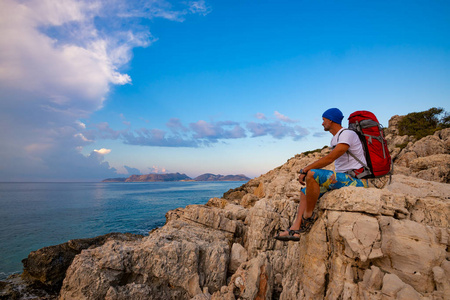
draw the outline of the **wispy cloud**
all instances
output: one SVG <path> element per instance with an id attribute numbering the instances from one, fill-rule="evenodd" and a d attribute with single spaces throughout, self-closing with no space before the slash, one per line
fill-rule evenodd
<path id="1" fill-rule="evenodd" d="M 166 124 L 167 130 L 143 128 L 135 130 L 113 131 L 108 125 L 96 126 L 99 131 L 95 136 L 110 137 L 116 139 L 122 139 L 124 143 L 133 145 L 167 147 L 195 147 L 193 148 L 208 146 L 223 141 L 234 139 L 240 139 L 249 137 L 253 138 L 265 136 L 270 136 L 276 139 L 292 138 L 294 140 L 298 140 L 309 134 L 308 130 L 298 125 L 294 126 L 277 121 L 261 123 L 253 122 L 244 122 L 245 126 L 238 122 L 232 121 L 209 122 L 202 120 L 190 124 L 186 127 L 179 118 L 172 118 Z M 105 129 L 105 132 L 100 132 Z"/>
<path id="2" fill-rule="evenodd" d="M 293 120 L 289 118 L 289 117 L 282 114 L 277 111 L 275 111 L 274 114 L 276 118 L 277 119 L 284 122 L 289 123 L 295 123 L 299 122 L 297 120 Z"/>
<path id="3" fill-rule="evenodd" d="M 247 128 L 250 132 L 252 137 L 271 136 L 276 139 L 282 139 L 287 137 L 291 137 L 295 140 L 299 140 L 309 134 L 308 130 L 299 126 L 290 127 L 289 125 L 283 124 L 280 122 L 272 122 L 262 123 L 250 122 L 247 124 Z"/>
<path id="4" fill-rule="evenodd" d="M 111 5 L 109 0 L 104 0 L 111 8 L 115 10 L 115 14 L 121 17 L 132 18 L 145 18 L 149 19 L 158 18 L 163 18 L 168 20 L 182 22 L 188 14 L 199 14 L 204 16 L 208 14 L 212 11 L 211 9 L 204 0 L 194 1 L 183 1 L 178 4 L 163 0 L 141 1 L 111 1 L 114 2 L 122 3 L 122 5 Z"/>
<path id="5" fill-rule="evenodd" d="M 141 128 L 143 129 L 136 130 L 132 132 L 129 132 L 122 134 L 122 139 L 125 144 L 145 146 L 170 147 L 191 147 L 195 148 L 200 146 L 199 141 L 191 139 L 187 139 L 177 135 L 170 135 L 165 131 L 158 129 L 149 129 Z"/>
<path id="6" fill-rule="evenodd" d="M 206 4 L 204 0 L 200 0 L 198 1 L 189 1 L 188 3 L 190 12 L 199 14 L 204 15 L 206 15 L 210 13 L 211 12 L 211 8 L 207 5 Z"/>
<path id="7" fill-rule="evenodd" d="M 329 135 L 327 134 L 329 133 L 323 131 L 321 132 L 315 132 L 313 135 L 313 137 L 320 137 L 318 138 L 323 137 Z"/>
<path id="8" fill-rule="evenodd" d="M 207 140 L 211 142 L 215 142 L 219 139 L 233 139 L 242 138 L 246 137 L 244 130 L 237 122 L 227 121 L 223 122 L 219 122 L 213 123 L 201 120 L 195 123 L 191 123 L 190 126 L 194 133 L 193 138 L 196 139 L 203 139 Z"/>
<path id="9" fill-rule="evenodd" d="M 174 118 L 169 120 L 166 124 L 169 131 L 158 129 L 153 129 L 143 128 L 136 130 L 123 133 L 118 133 L 126 144 L 146 146 L 173 147 L 198 147 L 207 146 L 216 143 L 220 140 L 233 139 L 237 139 L 246 137 L 245 131 L 238 123 L 229 121 L 219 122 L 208 122 L 201 120 L 197 122 L 184 126 L 179 119 Z"/>
<path id="10" fill-rule="evenodd" d="M 278 111 L 274 111 L 275 121 L 265 122 L 248 122 L 246 126 L 252 137 L 270 136 L 277 139 L 291 138 L 295 140 L 299 140 L 309 134 L 308 130 L 298 125 L 294 126 L 293 124 L 298 123 L 298 120 L 294 120 L 287 116 L 282 114 Z M 269 119 L 262 113 L 257 113 L 255 116 L 257 119 L 265 121 Z"/>
<path id="11" fill-rule="evenodd" d="M 185 127 L 182 123 L 180 119 L 176 118 L 171 118 L 166 124 L 167 127 L 174 132 L 185 132 L 189 131 L 189 129 Z"/>

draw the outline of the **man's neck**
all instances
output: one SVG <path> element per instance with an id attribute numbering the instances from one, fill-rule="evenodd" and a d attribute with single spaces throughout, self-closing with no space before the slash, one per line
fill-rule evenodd
<path id="1" fill-rule="evenodd" d="M 333 136 L 337 134 L 343 127 L 339 124 L 335 123 L 332 123 L 330 130 L 329 130 L 330 132 Z"/>

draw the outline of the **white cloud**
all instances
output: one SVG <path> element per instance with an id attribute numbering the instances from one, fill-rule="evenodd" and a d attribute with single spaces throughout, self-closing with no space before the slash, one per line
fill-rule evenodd
<path id="1" fill-rule="evenodd" d="M 154 173 L 158 174 L 163 173 L 167 173 L 167 170 L 163 167 L 161 167 L 153 165 L 152 167 L 147 168 L 146 172 L 144 173 Z"/>
<path id="2" fill-rule="evenodd" d="M 94 152 L 99 153 L 97 154 L 105 155 L 110 153 L 111 151 L 111 149 L 102 148 L 98 150 L 95 149 Z"/>
<path id="3" fill-rule="evenodd" d="M 189 9 L 192 13 L 196 13 L 200 14 L 205 15 L 211 12 L 211 10 L 206 4 L 204 0 L 200 0 L 198 1 L 191 1 L 187 4 L 189 4 Z"/>
<path id="4" fill-rule="evenodd" d="M 78 120 L 75 122 L 77 126 L 79 126 L 80 129 L 86 129 L 86 124 Z"/>
<path id="5" fill-rule="evenodd" d="M 297 120 L 293 120 L 286 116 L 282 114 L 277 111 L 275 111 L 274 114 L 276 118 L 277 119 L 284 122 L 289 123 L 294 123 L 298 122 Z"/>
<path id="6" fill-rule="evenodd" d="M 42 0 L 40 1 L 27 1 L 28 7 L 33 10 L 35 14 L 33 15 L 34 19 L 38 20 L 44 24 L 49 24 L 57 26 L 61 25 L 69 21 L 83 21 L 86 17 L 86 13 L 89 11 L 93 11 L 100 8 L 98 4 L 95 1 L 89 4 L 85 2 L 81 1 L 63 0 L 56 1 L 50 0 Z"/>
<path id="7" fill-rule="evenodd" d="M 114 37 L 101 37 L 93 25 L 95 14 L 101 5 L 100 2 L 88 2 L 68 0 L 61 1 L 34 1 L 20 2 L 9 0 L 4 0 L 0 12 L 0 33 L 2 37 L 0 41 L 0 89 L 5 89 L 26 91 L 32 94 L 28 102 L 40 97 L 40 104 L 50 109 L 59 109 L 63 106 L 77 113 L 88 113 L 100 108 L 103 102 L 111 84 L 125 84 L 131 82 L 130 76 L 119 72 L 118 68 L 129 61 L 132 47 L 146 45 L 145 41 L 134 41 L 118 46 L 113 43 Z M 64 32 L 60 35 L 77 36 L 77 39 L 69 40 L 65 37 L 60 38 L 47 35 L 45 30 L 55 28 Z"/>
<path id="8" fill-rule="evenodd" d="M 6 162 L 0 166 L 0 180 L 38 180 L 46 178 L 59 179 L 69 176 L 86 176 L 111 177 L 115 171 L 104 159 L 105 150 L 101 149 L 86 156 L 81 154 L 81 148 L 99 138 L 78 120 L 88 118 L 91 113 L 101 108 L 112 86 L 131 83 L 131 77 L 122 71 L 132 58 L 132 48 L 149 46 L 155 40 L 147 28 L 134 26 L 130 18 L 151 18 L 160 17 L 180 21 L 188 12 L 189 3 L 184 3 L 184 8 L 174 8 L 165 0 L 141 1 L 107 0 L 0 0 L 0 126 L 6 130 L 0 130 L 0 140 L 9 142 L 0 147 L 0 158 Z M 111 130 L 101 132 L 115 139 L 122 133 Z M 201 14 L 201 4 L 195 12 Z"/>
<path id="9" fill-rule="evenodd" d="M 77 138 L 81 139 L 81 141 L 89 143 L 93 142 L 94 141 L 87 139 L 82 133 L 78 133 L 73 136 L 76 138 Z"/>

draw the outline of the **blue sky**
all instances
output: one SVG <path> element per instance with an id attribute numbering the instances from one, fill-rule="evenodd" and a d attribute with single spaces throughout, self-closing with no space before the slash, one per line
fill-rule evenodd
<path id="1" fill-rule="evenodd" d="M 326 146 L 332 137 L 321 128 L 322 112 L 331 107 L 339 107 L 346 117 L 355 110 L 371 110 L 386 127 L 390 117 L 440 106 L 450 112 L 450 5 L 448 1 L 174 1 L 156 0 L 149 1 L 101 0 L 81 1 L 69 0 L 3 0 L 0 4 L 0 136 L 0 181 L 96 181 L 111 177 L 126 177 L 132 174 L 180 172 L 192 177 L 205 173 L 224 174 L 244 174 L 253 178 L 279 166 L 298 153 Z"/>

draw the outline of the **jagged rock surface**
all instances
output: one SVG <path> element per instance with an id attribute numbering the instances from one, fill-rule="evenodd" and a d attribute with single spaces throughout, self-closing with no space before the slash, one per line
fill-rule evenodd
<path id="1" fill-rule="evenodd" d="M 449 166 L 450 130 L 444 130 L 415 143 L 408 137 L 395 136 L 395 123 L 387 133 L 392 156 L 398 166 L 390 184 L 381 189 L 348 187 L 328 193 L 320 199 L 316 208 L 319 217 L 308 234 L 302 236 L 299 242 L 281 242 L 274 239 L 276 233 L 288 227 L 294 220 L 298 204 L 300 185 L 297 180 L 297 173 L 302 167 L 328 153 L 328 149 L 306 155 L 298 155 L 290 159 L 283 165 L 225 194 L 223 198 L 213 198 L 205 205 L 193 205 L 170 211 L 166 214 L 167 224 L 141 240 L 109 240 L 101 246 L 84 250 L 77 255 L 68 269 L 59 295 L 60 299 L 242 299 L 450 299 L 450 186 L 441 168 L 431 172 L 433 181 L 420 179 L 429 169 Z M 407 147 L 396 147 L 406 141 Z"/>
<path id="2" fill-rule="evenodd" d="M 386 136 L 390 153 L 395 164 L 395 173 L 412 176 L 427 180 L 450 183 L 450 128 L 445 129 L 438 131 L 433 135 L 425 137 L 417 141 L 412 136 L 398 136 L 397 125 L 402 116 L 393 116 L 389 122 L 389 127 L 386 131 Z"/>
<path id="3" fill-rule="evenodd" d="M 168 212 L 166 225 L 140 241 L 111 241 L 100 247 L 83 251 L 69 268 L 60 295 L 61 299 L 309 299 L 444 299 L 449 295 L 450 279 L 449 245 L 450 185 L 427 181 L 402 175 L 395 175 L 392 184 L 384 189 L 348 187 L 328 193 L 318 203 L 319 218 L 309 234 L 302 236 L 300 242 L 285 243 L 272 239 L 276 233 L 290 224 L 295 216 L 297 203 L 282 196 L 289 192 L 290 175 L 286 177 L 283 191 L 276 185 L 267 184 L 264 192 L 272 197 L 261 198 L 252 207 L 246 208 L 229 200 L 214 198 L 206 205 L 194 205 Z M 258 179 L 262 182 L 273 182 L 274 173 Z M 296 168 L 297 164 L 291 161 L 279 170 L 283 175 L 282 168 Z M 242 253 L 233 255 L 233 249 Z"/>
<path id="4" fill-rule="evenodd" d="M 85 249 L 98 247 L 111 240 L 133 241 L 142 239 L 143 235 L 138 235 L 127 233 L 110 233 L 108 234 L 92 238 L 71 240 L 66 243 L 54 246 L 46 247 L 30 253 L 27 258 L 23 260 L 24 270 L 22 277 L 26 280 L 42 285 L 47 289 L 51 291 L 59 290 L 68 267 L 70 266 L 75 256 Z"/>
<path id="5" fill-rule="evenodd" d="M 105 235 L 83 239 L 74 239 L 62 244 L 42 248 L 36 251 L 32 251 L 26 259 L 22 260 L 25 269 L 21 275 L 13 275 L 5 281 L 0 281 L 0 299 L 46 299 L 44 300 L 56 299 L 59 292 L 67 270 L 71 264 L 76 255 L 80 254 L 82 250 L 86 249 L 99 247 L 109 241 L 133 241 L 142 239 L 144 236 L 128 233 L 110 233 Z"/>

